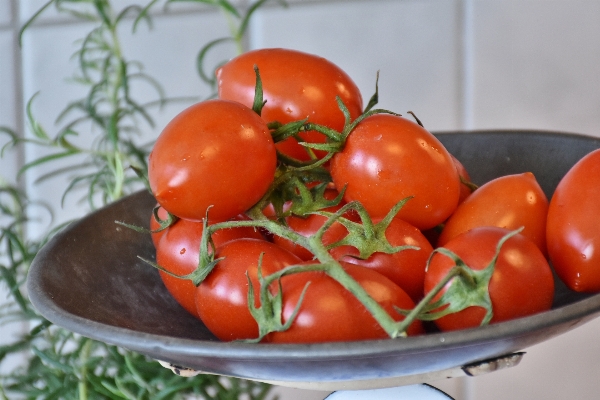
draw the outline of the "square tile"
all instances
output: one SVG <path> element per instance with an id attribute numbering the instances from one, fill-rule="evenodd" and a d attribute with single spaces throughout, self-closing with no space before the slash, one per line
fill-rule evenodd
<path id="1" fill-rule="evenodd" d="M 597 48 L 600 35 L 600 2 L 575 0 L 570 1 L 473 1 L 473 72 L 473 102 L 474 126 L 478 128 L 526 128 L 543 129 L 599 135 L 600 119 L 600 53 Z"/>
<path id="2" fill-rule="evenodd" d="M 1 2 L 0 3 L 0 28 L 5 28 L 9 26 L 12 19 L 12 10 L 11 5 L 13 1 L 14 0 L 5 0 Z"/>
<path id="3" fill-rule="evenodd" d="M 13 54 L 13 34 L 9 31 L 0 31 L 0 125 L 14 131 L 18 130 L 17 121 L 17 111 L 21 104 L 15 104 L 15 83 L 19 80 L 14 68 L 15 66 Z M 18 151 L 5 151 L 3 156 L 0 160 L 0 175 L 5 182 L 16 183 L 16 177 L 19 166 L 17 165 L 18 159 Z M 0 134 L 0 147 L 4 146 L 8 141 L 8 137 L 4 134 Z"/>
<path id="4" fill-rule="evenodd" d="M 379 1 L 375 2 L 315 2 L 304 4 L 293 3 L 287 8 L 267 8 L 258 14 L 251 31 L 251 48 L 284 47 L 313 53 L 327 58 L 341 67 L 355 80 L 367 102 L 374 91 L 376 72 L 380 71 L 379 89 L 380 97 L 380 107 L 403 113 L 410 110 L 414 111 L 428 128 L 433 130 L 458 128 L 461 111 L 459 103 L 460 85 L 457 79 L 460 73 L 458 11 L 458 1 Z"/>

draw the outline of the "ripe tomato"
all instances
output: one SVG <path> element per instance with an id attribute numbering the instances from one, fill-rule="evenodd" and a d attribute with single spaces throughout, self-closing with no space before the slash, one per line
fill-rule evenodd
<path id="1" fill-rule="evenodd" d="M 491 324 L 537 313 L 550 309 L 554 294 L 554 283 L 551 269 L 545 257 L 534 243 L 523 235 L 517 234 L 506 241 L 502 247 L 488 287 L 493 310 Z M 444 247 L 456 254 L 473 270 L 483 270 L 494 257 L 498 241 L 511 231 L 496 227 L 479 227 L 462 234 L 449 241 Z M 473 306 L 458 312 L 441 317 L 434 322 L 443 331 L 455 330 L 479 326 L 485 315 L 485 308 Z M 425 277 L 425 293 L 431 291 L 446 275 L 455 266 L 454 261 L 445 255 L 437 253 L 432 256 Z"/>
<path id="2" fill-rule="evenodd" d="M 156 258 L 157 264 L 175 275 L 183 276 L 192 272 L 198 267 L 201 236 L 203 232 L 203 223 L 179 219 L 165 231 L 157 245 Z M 190 280 L 177 278 L 159 270 L 160 276 L 167 289 L 179 304 L 193 315 L 198 317 L 194 298 L 196 287 Z M 249 238 L 262 239 L 261 233 L 249 227 L 240 227 L 242 228 L 223 229 L 216 231 L 212 236 L 213 243 L 217 248 L 225 243 L 238 238 Z"/>
<path id="3" fill-rule="evenodd" d="M 548 207 L 548 200 L 532 173 L 526 173 L 503 176 L 492 180 L 479 187 L 461 204 L 447 221 L 438 240 L 438 246 L 443 246 L 450 240 L 460 234 L 478 226 L 496 226 L 512 230 L 524 227 L 522 234 L 534 242 L 545 255 L 546 253 L 546 241 L 545 236 Z"/>
<path id="4" fill-rule="evenodd" d="M 282 277 L 283 303 L 283 320 L 287 321 L 293 313 L 306 284 L 310 282 L 295 320 L 287 331 L 267 334 L 265 341 L 275 343 L 304 343 L 377 339 L 388 338 L 387 334 L 356 298 L 333 279 L 322 272 L 304 272 Z M 397 322 L 405 318 L 395 311 L 394 306 L 404 309 L 414 309 L 414 303 L 404 291 L 384 276 L 370 269 L 355 265 L 343 263 L 345 269 Z M 418 320 L 410 325 L 407 334 L 414 335 L 424 333 L 422 325 Z"/>
<path id="5" fill-rule="evenodd" d="M 210 221 L 222 221 L 232 218 L 248 209 L 262 197 L 273 180 L 276 166 L 276 150 L 266 123 L 249 108 L 238 103 L 222 100 L 212 100 L 195 104 L 177 115 L 166 127 L 158 138 L 150 155 L 148 176 L 151 189 L 158 202 L 171 213 L 181 218 L 202 221 L 209 206 L 213 206 L 210 210 Z"/>
<path id="6" fill-rule="evenodd" d="M 344 125 L 344 117 L 337 104 L 336 97 L 339 96 L 348 109 L 353 120 L 361 114 L 363 106 L 361 93 L 356 85 L 348 75 L 336 65 L 321 57 L 289 49 L 274 48 L 249 51 L 231 60 L 217 71 L 219 98 L 233 100 L 251 107 L 254 99 L 256 78 L 254 68 L 255 64 L 259 69 L 263 87 L 263 96 L 267 102 L 262 111 L 262 117 L 268 122 L 275 121 L 286 123 L 307 118 L 311 122 L 323 125 L 341 132 Z M 277 143 L 277 149 L 290 156 L 302 160 L 309 160 L 307 152 L 294 138 Z M 313 131 L 300 134 L 305 141 L 316 143 L 325 142 L 325 137 L 318 132 Z"/>
<path id="7" fill-rule="evenodd" d="M 388 278 L 403 289 L 416 303 L 423 297 L 423 286 L 427 261 L 433 249 L 427 238 L 415 227 L 401 219 L 395 218 L 386 229 L 385 235 L 389 243 L 393 246 L 416 246 L 420 250 L 408 249 L 391 254 L 376 252 L 366 259 L 360 259 L 358 250 L 351 246 L 342 246 L 332 249 L 331 253 L 336 259 L 362 266 L 375 270 Z"/>
<path id="8" fill-rule="evenodd" d="M 458 203 L 460 188 L 458 173 L 451 156 L 439 140 L 419 125 L 405 118 L 387 114 L 377 114 L 363 120 L 350 134 L 342 151 L 334 156 L 331 162 L 331 174 L 336 187 L 340 191 L 346 186 L 345 201 L 360 201 L 373 218 L 383 218 L 393 206 L 409 196 L 414 196 L 399 212 L 398 217 L 423 230 L 431 228 L 445 221 L 455 209 Z"/>
<path id="9" fill-rule="evenodd" d="M 600 252 L 595 250 L 600 249 L 600 231 L 598 221 L 600 212 L 600 150 L 595 150 L 584 157 L 575 164 L 560 181 L 551 199 L 548 213 L 547 226 L 547 241 L 549 257 L 560 279 L 571 289 L 580 292 L 600 292 Z"/>
<path id="10" fill-rule="evenodd" d="M 215 258 L 223 258 L 201 284 L 196 289 L 196 305 L 200 318 L 208 329 L 219 339 L 223 341 L 246 339 L 254 339 L 258 337 L 258 325 L 250 313 L 247 302 L 248 286 L 247 273 L 253 283 L 258 306 L 259 289 L 260 285 L 257 278 L 257 268 L 260 255 L 264 253 L 262 260 L 262 275 L 267 276 L 287 266 L 301 263 L 300 259 L 286 250 L 272 243 L 263 240 L 249 239 L 239 239 L 228 242 L 217 249 Z"/>

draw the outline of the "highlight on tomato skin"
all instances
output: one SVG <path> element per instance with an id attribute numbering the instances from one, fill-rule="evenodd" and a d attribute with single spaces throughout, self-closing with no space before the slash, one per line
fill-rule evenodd
<path id="1" fill-rule="evenodd" d="M 595 150 L 582 157 L 563 177 L 559 183 L 551 199 L 548 214 L 546 237 L 550 259 L 560 279 L 572 290 L 579 292 L 596 293 L 600 291 L 600 236 L 598 217 L 600 213 L 600 150 Z"/>
<path id="2" fill-rule="evenodd" d="M 309 122 L 323 125 L 338 131 L 344 128 L 344 116 L 337 103 L 336 97 L 340 98 L 347 108 L 353 120 L 362 114 L 363 106 L 363 98 L 358 87 L 347 73 L 330 61 L 322 57 L 296 50 L 277 48 L 267 48 L 246 52 L 228 62 L 217 71 L 218 89 L 219 98 L 237 101 L 251 107 L 254 100 L 256 78 L 254 66 L 259 68 L 263 89 L 263 96 L 266 101 L 261 114 L 263 119 L 268 122 L 277 121 L 283 124 L 308 118 Z M 293 138 L 277 143 L 277 148 L 285 154 L 300 160 L 309 160 L 308 152 Z M 325 143 L 325 136 L 315 131 L 300 133 L 304 141 L 315 143 Z M 325 153 L 321 151 L 314 151 L 321 158 Z"/>
<path id="3" fill-rule="evenodd" d="M 549 203 L 547 198 L 532 172 L 526 172 L 498 177 L 483 184 L 461 203 L 445 223 L 437 242 L 437 246 L 444 246 L 448 241 L 462 233 L 479 226 L 495 226 L 512 230 L 523 227 L 521 234 L 532 240 L 540 249 L 544 255 L 547 255 L 546 242 L 546 224 Z"/>
<path id="4" fill-rule="evenodd" d="M 276 149 L 266 122 L 251 109 L 239 103 L 223 100 L 209 100 L 192 105 L 173 118 L 158 137 L 149 158 L 148 177 L 151 190 L 158 203 L 168 211 L 180 218 L 198 221 L 204 219 L 210 206 L 209 219 L 213 222 L 224 221 L 246 211 L 262 197 L 273 181 L 277 162 Z"/>
<path id="5" fill-rule="evenodd" d="M 554 279 L 550 265 L 540 250 L 531 240 L 520 234 L 516 234 L 505 242 L 500 251 L 488 288 L 493 310 L 493 315 L 490 324 L 536 314 L 551 309 L 554 295 Z M 472 270 L 483 270 L 494 257 L 498 243 L 510 230 L 496 227 L 478 227 L 459 235 L 448 242 L 444 247 L 458 255 Z M 485 308 L 472 306 L 461 311 L 444 316 L 434 321 L 437 327 L 443 331 L 449 331 L 479 327 L 486 313 Z M 455 265 L 454 261 L 445 255 L 436 252 L 431 259 L 425 277 L 425 293 L 431 291 Z M 448 288 L 448 283 L 442 292 Z"/>
<path id="6" fill-rule="evenodd" d="M 382 218 L 399 202 L 408 197 L 412 197 L 398 214 L 398 218 L 402 219 L 422 230 L 430 229 L 445 221 L 457 207 L 460 193 L 460 181 L 457 169 L 451 156 L 440 141 L 431 133 L 416 123 L 406 118 L 388 114 L 377 114 L 366 118 L 357 125 L 347 138 L 344 148 L 332 158 L 330 171 L 336 187 L 340 192 L 345 187 L 345 201 L 359 201 L 373 218 Z"/>
<path id="7" fill-rule="evenodd" d="M 311 343 L 381 339 L 390 337 L 353 295 L 333 279 L 322 272 L 303 272 L 283 277 L 282 284 L 284 306 L 283 318 L 286 322 L 293 312 L 307 283 L 309 282 L 297 316 L 287 331 L 269 333 L 263 341 L 269 343 Z M 402 289 L 380 273 L 361 266 L 341 263 L 345 270 L 383 307 L 385 311 L 398 322 L 405 318 L 393 308 L 414 309 L 414 303 Z M 425 334 L 422 323 L 416 319 L 406 331 L 409 336 Z"/>

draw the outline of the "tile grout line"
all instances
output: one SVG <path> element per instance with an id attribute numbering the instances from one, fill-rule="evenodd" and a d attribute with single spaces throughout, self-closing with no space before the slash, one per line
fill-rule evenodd
<path id="1" fill-rule="evenodd" d="M 460 114 L 459 119 L 461 129 L 470 130 L 474 129 L 474 102 L 473 98 L 474 90 L 474 38 L 473 25 L 474 23 L 473 0 L 460 0 L 459 5 L 459 33 L 458 38 L 461 51 L 460 58 L 460 75 L 459 79 L 460 85 L 460 97 L 459 101 L 460 107 Z"/>
<path id="2" fill-rule="evenodd" d="M 20 28 L 19 23 L 19 0 L 10 0 L 11 19 L 10 24 L 10 28 L 12 35 L 12 55 L 13 73 L 14 77 L 13 82 L 14 97 L 13 100 L 15 105 L 15 127 L 17 134 L 24 135 L 25 131 L 24 110 L 23 64 L 21 48 L 19 41 Z M 24 163 L 24 153 L 22 146 L 18 147 L 17 160 L 19 169 Z"/>

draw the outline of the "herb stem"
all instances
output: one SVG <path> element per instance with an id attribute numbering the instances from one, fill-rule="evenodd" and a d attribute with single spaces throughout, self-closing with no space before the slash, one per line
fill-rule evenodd
<path id="1" fill-rule="evenodd" d="M 83 346 L 79 357 L 80 367 L 80 376 L 78 384 L 78 388 L 79 400 L 87 400 L 88 396 L 88 376 L 87 378 L 88 371 L 87 367 L 88 361 L 90 355 L 92 342 L 86 338 Z"/>

